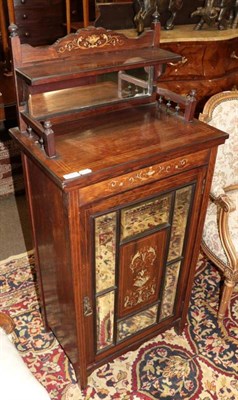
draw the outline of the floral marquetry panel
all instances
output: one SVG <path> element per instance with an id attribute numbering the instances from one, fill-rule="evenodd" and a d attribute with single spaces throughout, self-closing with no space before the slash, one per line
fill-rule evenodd
<path id="1" fill-rule="evenodd" d="M 144 232 L 155 227 L 168 223 L 169 219 L 169 215 L 171 204 L 171 197 L 170 193 L 152 200 L 141 203 L 132 207 L 125 208 L 121 214 L 121 240 L 132 237 L 136 235 Z"/>
<path id="2" fill-rule="evenodd" d="M 154 302 L 158 301 L 158 294 L 160 285 L 165 249 L 167 234 L 167 229 L 163 230 L 142 238 L 132 241 L 121 246 L 120 251 L 120 258 L 119 297 L 119 306 L 118 313 L 119 317 L 125 316 L 129 313 Z"/>
<path id="3" fill-rule="evenodd" d="M 176 294 L 177 288 L 178 279 L 180 270 L 181 262 L 176 262 L 176 263 L 169 265 L 167 265 L 166 270 L 164 287 L 163 291 L 161 307 L 160 320 L 173 315 L 173 312 Z"/>
<path id="4" fill-rule="evenodd" d="M 146 328 L 151 326 L 156 323 L 157 319 L 158 304 L 153 306 L 132 316 L 119 322 L 118 324 L 117 335 L 117 340 L 120 341 Z"/>
<path id="5" fill-rule="evenodd" d="M 95 218 L 95 250 L 96 284 L 96 292 L 98 293 L 115 285 L 115 258 L 116 236 L 116 213 L 109 213 L 111 214 L 106 214 L 99 217 Z"/>
<path id="6" fill-rule="evenodd" d="M 97 351 L 101 350 L 113 344 L 113 337 L 114 315 L 114 298 L 115 296 L 114 291 L 110 291 L 110 292 L 96 298 L 96 303 L 97 325 Z"/>
<path id="7" fill-rule="evenodd" d="M 187 224 L 191 201 L 193 185 L 190 185 L 176 191 L 176 196 L 174 209 L 173 220 L 171 235 L 169 250 L 168 261 L 174 260 L 182 255 L 183 248 L 184 244 L 184 240 Z"/>

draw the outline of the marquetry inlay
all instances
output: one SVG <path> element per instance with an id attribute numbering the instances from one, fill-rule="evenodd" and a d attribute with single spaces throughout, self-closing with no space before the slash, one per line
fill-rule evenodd
<path id="1" fill-rule="evenodd" d="M 75 38 L 65 43 L 57 49 L 57 52 L 62 53 L 69 51 L 80 49 L 82 50 L 96 48 L 102 48 L 107 46 L 111 46 L 114 47 L 120 45 L 118 46 L 123 46 L 124 42 L 121 36 L 103 33 L 99 34 L 93 34 L 86 37 L 82 36 L 75 37 Z"/>
<path id="2" fill-rule="evenodd" d="M 137 183 L 137 182 L 144 181 L 148 180 L 154 176 L 156 176 L 165 173 L 165 174 L 173 172 L 171 171 L 173 170 L 177 170 L 182 169 L 186 167 L 188 163 L 188 159 L 183 158 L 183 159 L 177 161 L 176 163 L 164 164 L 154 167 L 150 167 L 147 169 L 142 170 L 134 174 L 131 174 L 127 176 L 125 176 L 117 180 L 114 180 L 108 183 L 111 188 L 121 187 L 124 186 L 133 185 Z"/>
<path id="3" fill-rule="evenodd" d="M 124 299 L 124 307 L 131 307 L 146 301 L 155 294 L 156 288 L 155 278 L 151 279 L 151 274 L 150 270 L 153 268 L 156 258 L 156 249 L 151 246 L 141 248 L 132 258 L 129 267 L 132 273 L 133 277 L 133 282 L 132 284 L 133 288 L 128 290 Z M 150 285 L 147 284 L 150 279 Z"/>

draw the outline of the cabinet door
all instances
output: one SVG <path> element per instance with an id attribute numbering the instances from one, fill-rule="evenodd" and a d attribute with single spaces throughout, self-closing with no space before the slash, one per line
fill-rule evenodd
<path id="1" fill-rule="evenodd" d="M 91 292 L 88 297 L 90 306 L 94 311 L 93 315 L 89 316 L 91 322 L 86 323 L 89 331 L 87 337 L 94 342 L 89 347 L 94 350 L 95 359 L 90 361 L 97 361 L 113 352 L 139 340 L 154 332 L 164 326 L 178 320 L 181 312 L 189 271 L 189 262 L 192 251 L 192 243 L 195 236 L 201 198 L 202 183 L 205 171 L 200 168 L 160 182 L 156 182 L 112 197 L 96 204 L 86 211 L 86 223 L 89 227 L 87 240 L 90 263 L 88 267 L 91 272 Z"/>

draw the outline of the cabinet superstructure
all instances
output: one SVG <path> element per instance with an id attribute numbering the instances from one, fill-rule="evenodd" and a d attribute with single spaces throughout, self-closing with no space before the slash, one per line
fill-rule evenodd
<path id="1" fill-rule="evenodd" d="M 181 56 L 159 49 L 159 24 L 155 23 L 154 31 L 150 30 L 137 39 L 130 39 L 121 34 L 99 28 L 84 29 L 69 35 L 46 48 L 33 49 L 20 44 L 13 28 L 12 47 L 18 94 L 19 128 L 12 129 L 11 134 L 21 148 L 32 223 L 39 280 L 41 284 L 42 306 L 46 324 L 51 328 L 73 364 L 82 387 L 86 385 L 88 376 L 95 368 L 172 326 L 181 332 L 185 323 L 215 159 L 218 145 L 223 143 L 227 135 L 194 119 L 186 121 L 178 109 L 172 114 L 157 101 L 157 79 L 163 71 L 167 62 L 177 62 Z M 185 108 L 190 107 L 190 99 L 186 99 Z"/>

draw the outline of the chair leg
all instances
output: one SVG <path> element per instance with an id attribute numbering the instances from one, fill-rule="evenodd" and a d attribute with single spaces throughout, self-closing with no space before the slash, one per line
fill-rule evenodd
<path id="1" fill-rule="evenodd" d="M 230 302 L 231 297 L 233 289 L 236 283 L 228 280 L 225 280 L 220 304 L 218 312 L 218 321 L 222 322 Z"/>

